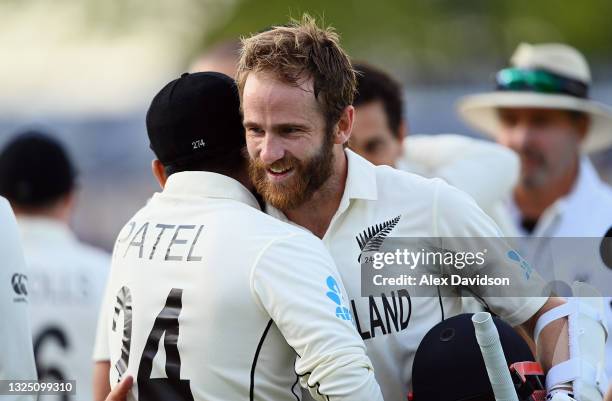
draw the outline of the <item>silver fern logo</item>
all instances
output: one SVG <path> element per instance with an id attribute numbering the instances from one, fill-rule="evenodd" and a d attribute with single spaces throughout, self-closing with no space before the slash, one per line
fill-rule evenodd
<path id="1" fill-rule="evenodd" d="M 356 237 L 356 239 L 361 250 L 358 260 L 359 264 L 361 261 L 361 257 L 364 252 L 372 252 L 379 251 L 385 239 L 401 219 L 401 214 L 392 219 L 375 225 L 368 228 Z"/>

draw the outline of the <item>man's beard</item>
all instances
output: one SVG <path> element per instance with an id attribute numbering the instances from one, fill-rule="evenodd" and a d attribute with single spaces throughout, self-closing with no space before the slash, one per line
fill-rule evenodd
<path id="1" fill-rule="evenodd" d="M 281 159 L 269 165 L 264 164 L 260 159 L 250 159 L 249 166 L 249 175 L 257 191 L 266 201 L 279 210 L 289 210 L 297 208 L 312 198 L 315 192 L 321 188 L 331 175 L 333 167 L 333 149 L 332 134 L 326 133 L 324 142 L 315 155 L 306 160 L 301 161 L 291 155 L 287 155 Z M 284 170 L 288 168 L 293 169 L 291 176 L 281 183 L 273 183 L 268 180 L 267 173 L 268 168 L 276 168 Z"/>
<path id="2" fill-rule="evenodd" d="M 521 171 L 521 184 L 527 188 L 534 189 L 545 185 L 549 179 L 549 165 L 544 155 L 540 152 L 534 149 L 525 149 L 520 153 L 521 163 L 525 163 L 525 160 L 530 160 L 531 163 L 536 164 L 535 169 L 532 165 L 531 171 L 527 171 L 522 166 Z"/>

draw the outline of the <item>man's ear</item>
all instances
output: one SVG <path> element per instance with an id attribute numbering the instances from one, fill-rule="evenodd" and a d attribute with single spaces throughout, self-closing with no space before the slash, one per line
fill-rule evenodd
<path id="1" fill-rule="evenodd" d="M 397 138 L 401 145 L 409 133 L 407 121 L 403 118 L 402 119 L 398 128 L 397 137 Z"/>
<path id="2" fill-rule="evenodd" d="M 578 118 L 576 120 L 577 131 L 579 135 L 580 141 L 583 142 L 590 128 L 591 122 L 590 116 L 585 114 L 583 115 L 582 115 Z"/>
<path id="3" fill-rule="evenodd" d="M 343 144 L 347 143 L 350 137 L 352 130 L 354 120 L 354 116 L 355 110 L 353 106 L 349 105 L 343 111 L 337 124 L 338 128 L 334 136 L 334 144 Z"/>
<path id="4" fill-rule="evenodd" d="M 163 165 L 159 160 L 155 159 L 154 158 L 151 165 L 153 174 L 162 189 L 163 189 L 165 185 L 167 180 L 167 176 Z"/>

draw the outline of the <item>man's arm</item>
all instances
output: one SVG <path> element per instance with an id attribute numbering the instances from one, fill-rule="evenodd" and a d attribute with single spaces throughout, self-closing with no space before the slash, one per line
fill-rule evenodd
<path id="1" fill-rule="evenodd" d="M 365 344 L 353 326 L 349 303 L 339 274 L 328 252 L 320 240 L 310 234 L 300 233 L 277 240 L 266 249 L 253 269 L 251 286 L 254 299 L 264 311 L 268 313 L 289 345 L 293 348 L 298 357 L 294 366 L 302 387 L 307 388 L 315 399 L 321 400 L 382 401 L 382 395 L 378 384 L 375 379 L 372 364 L 366 354 Z"/>
<path id="2" fill-rule="evenodd" d="M 110 385 L 110 352 L 108 338 L 109 323 L 108 320 L 108 311 L 111 307 L 110 303 L 112 298 L 109 291 L 110 279 L 110 274 L 108 275 L 104 293 L 100 307 L 96 331 L 96 335 L 94 345 L 93 360 L 94 364 L 93 371 L 93 393 L 94 401 L 104 401 L 111 390 Z"/>
<path id="3" fill-rule="evenodd" d="M 93 378 L 93 391 L 94 401 L 101 401 L 105 400 L 111 391 L 110 384 L 109 374 L 110 368 L 110 361 L 97 361 L 94 363 Z"/>
<path id="4" fill-rule="evenodd" d="M 572 287 L 573 297 L 565 301 L 552 297 L 543 308 L 526 322 L 526 327 L 533 330 L 533 336 L 538 346 L 538 359 L 547 371 L 546 388 L 555 400 L 555 393 L 560 397 L 570 396 L 578 400 L 601 400 L 607 390 L 607 380 L 605 376 L 605 357 L 606 325 L 604 315 L 604 304 L 601 297 L 594 296 L 594 289 L 586 284 L 574 283 Z"/>
<path id="5" fill-rule="evenodd" d="M 604 396 L 604 401 L 612 401 L 612 383 L 609 387 L 605 397 Z"/>
<path id="6" fill-rule="evenodd" d="M 520 326 L 523 328 L 534 342 L 539 345 L 537 348 L 538 360 L 545 372 L 549 371 L 551 367 L 569 359 L 569 335 L 567 318 L 559 319 L 553 322 L 543 329 L 539 339 L 534 339 L 534 333 L 537 322 L 543 314 L 556 307 L 563 305 L 567 302 L 562 298 L 551 297 L 546 302 L 535 314 Z"/>

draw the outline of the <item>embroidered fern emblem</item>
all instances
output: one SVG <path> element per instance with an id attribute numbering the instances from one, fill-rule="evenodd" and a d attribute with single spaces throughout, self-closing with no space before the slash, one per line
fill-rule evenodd
<path id="1" fill-rule="evenodd" d="M 375 225 L 368 228 L 356 237 L 356 239 L 361 250 L 361 252 L 358 258 L 359 263 L 361 259 L 361 255 L 365 252 L 378 251 L 382 245 L 383 241 L 397 224 L 402 216 L 398 214 L 398 216 L 390 220 Z"/>

